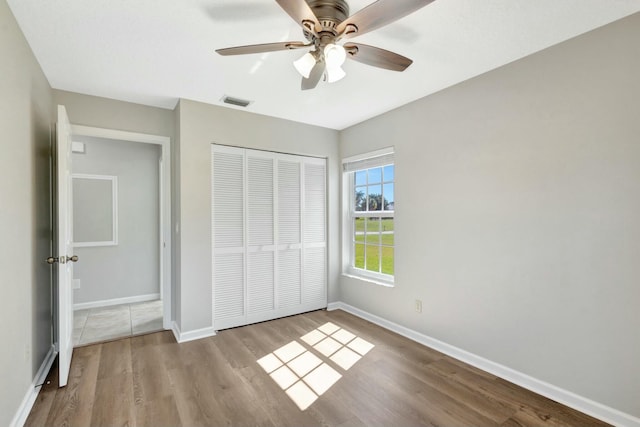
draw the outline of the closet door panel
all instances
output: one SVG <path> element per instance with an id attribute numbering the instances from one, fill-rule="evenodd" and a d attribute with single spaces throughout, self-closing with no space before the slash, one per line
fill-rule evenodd
<path id="1" fill-rule="evenodd" d="M 274 251 L 258 251 L 248 253 L 247 282 L 247 314 L 252 314 L 274 310 Z"/>
<path id="2" fill-rule="evenodd" d="M 305 162 L 304 167 L 305 197 L 304 216 L 305 226 L 304 243 L 310 243 L 325 242 L 326 236 L 326 193 L 325 188 L 326 184 L 325 169 L 324 163 L 321 164 Z"/>
<path id="3" fill-rule="evenodd" d="M 279 245 L 301 244 L 301 162 L 278 160 L 278 241 Z"/>
<path id="4" fill-rule="evenodd" d="M 304 305 L 316 304 L 320 306 L 326 306 L 327 298 L 326 231 L 326 188 L 325 161 L 316 159 L 305 159 L 304 166 L 304 250 L 304 267 L 302 301 Z"/>
<path id="5" fill-rule="evenodd" d="M 244 159 L 243 153 L 235 153 L 214 151 L 213 156 L 213 173 L 212 192 L 214 240 L 214 248 L 243 248 L 244 244 Z"/>
<path id="6" fill-rule="evenodd" d="M 326 216 L 326 161 L 321 159 L 214 145 L 212 149 L 212 195 L 214 327 L 218 330 L 276 318 L 326 307 L 327 297 Z"/>
<path id="7" fill-rule="evenodd" d="M 212 227 L 213 234 L 212 245 L 212 269 L 214 325 L 233 324 L 246 316 L 244 283 L 245 279 L 244 219 L 245 211 L 244 180 L 244 154 L 242 150 L 234 149 L 227 147 L 214 147 L 212 154 Z"/>
<path id="8" fill-rule="evenodd" d="M 301 304 L 301 290 L 302 286 L 301 269 L 301 249 L 292 249 L 290 250 L 282 250 L 278 252 L 278 275 L 279 279 L 278 284 L 278 307 L 283 308 L 294 307 Z"/>
<path id="9" fill-rule="evenodd" d="M 214 259 L 214 279 L 215 287 L 214 310 L 216 320 L 241 317 L 245 315 L 244 304 L 244 253 L 228 253 L 216 255 Z"/>
<path id="10" fill-rule="evenodd" d="M 274 170 L 273 159 L 269 158 L 257 157 L 250 153 L 247 157 L 247 175 L 248 179 L 247 188 L 248 236 L 248 246 L 253 246 L 274 245 L 274 188 L 273 184 L 274 176 Z"/>
<path id="11" fill-rule="evenodd" d="M 246 150 L 247 162 L 247 222 L 248 226 L 247 265 L 247 315 L 252 315 L 274 310 L 275 290 L 275 238 L 274 233 L 275 229 L 274 180 L 275 169 L 272 154 L 268 153 Z"/>
<path id="12" fill-rule="evenodd" d="M 302 209 L 301 160 L 288 156 L 291 160 L 278 159 L 278 263 L 277 267 L 278 287 L 278 309 L 286 309 L 301 305 L 302 277 L 302 247 L 301 243 L 302 229 L 302 220 L 301 215 Z"/>
<path id="13" fill-rule="evenodd" d="M 305 250 L 304 271 L 303 304 L 307 305 L 317 303 L 326 305 L 327 296 L 326 263 L 326 252 L 324 247 L 313 247 Z"/>

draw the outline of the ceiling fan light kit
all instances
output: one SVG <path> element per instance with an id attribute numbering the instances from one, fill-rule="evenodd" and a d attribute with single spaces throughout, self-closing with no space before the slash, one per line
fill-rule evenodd
<path id="1" fill-rule="evenodd" d="M 326 66 L 326 79 L 328 83 L 332 83 L 342 79 L 346 76 L 346 74 L 342 67 L 346 59 L 346 52 L 343 46 L 335 44 L 329 44 L 323 49 Z"/>
<path id="2" fill-rule="evenodd" d="M 307 52 L 300 58 L 294 62 L 294 66 L 299 73 L 305 78 L 309 78 L 310 73 L 312 69 L 316 63 L 316 59 L 311 53 Z"/>
<path id="3" fill-rule="evenodd" d="M 349 17 L 349 4 L 344 0 L 275 0 L 279 5 L 299 24 L 308 43 L 293 41 L 233 47 L 215 50 L 221 55 L 237 55 L 306 48 L 312 49 L 292 64 L 302 76 L 301 89 L 306 90 L 315 88 L 323 76 L 329 84 L 344 78 L 346 74 L 341 66 L 347 58 L 372 66 L 395 71 L 403 71 L 412 64 L 412 60 L 396 53 L 375 47 L 357 43 L 338 44 L 339 41 L 361 35 L 391 23 L 425 6 L 435 0 L 378 0 Z"/>
<path id="4" fill-rule="evenodd" d="M 340 80 L 346 76 L 346 72 L 340 67 L 339 66 L 335 67 L 327 67 L 326 72 L 326 79 L 328 83 L 333 83 Z"/>
<path id="5" fill-rule="evenodd" d="M 326 45 L 323 50 L 326 63 L 328 67 L 339 67 L 345 62 L 346 58 L 346 52 L 343 46 L 331 43 Z"/>

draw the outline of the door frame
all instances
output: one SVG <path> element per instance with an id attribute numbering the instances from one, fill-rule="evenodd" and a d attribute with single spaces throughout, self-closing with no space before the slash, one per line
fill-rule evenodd
<path id="1" fill-rule="evenodd" d="M 159 259 L 160 269 L 159 273 L 160 283 L 160 292 L 163 303 L 163 328 L 167 330 L 172 328 L 172 299 L 171 250 L 172 246 L 171 197 L 171 162 L 170 137 L 102 128 L 72 124 L 71 129 L 72 137 L 80 136 L 101 138 L 138 143 L 154 144 L 161 146 L 161 155 L 159 165 L 160 200 L 159 225 Z"/>

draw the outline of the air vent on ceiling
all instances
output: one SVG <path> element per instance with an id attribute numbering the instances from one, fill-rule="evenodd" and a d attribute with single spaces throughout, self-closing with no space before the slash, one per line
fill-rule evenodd
<path id="1" fill-rule="evenodd" d="M 241 99 L 228 96 L 225 95 L 221 100 L 225 103 L 233 105 L 243 107 L 247 107 L 250 103 L 251 105 L 252 101 L 246 100 Z"/>

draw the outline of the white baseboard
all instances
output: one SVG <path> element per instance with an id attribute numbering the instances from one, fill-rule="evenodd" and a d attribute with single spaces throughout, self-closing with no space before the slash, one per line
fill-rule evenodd
<path id="1" fill-rule="evenodd" d="M 150 301 L 156 300 L 160 299 L 160 293 L 149 294 L 136 296 L 95 301 L 83 303 L 78 303 L 74 304 L 74 310 L 79 310 L 111 306 L 123 304 L 127 304 Z"/>
<path id="2" fill-rule="evenodd" d="M 178 343 L 182 343 L 199 339 L 215 336 L 216 332 L 213 327 L 209 327 L 195 330 L 182 332 L 179 327 L 177 323 L 174 321 L 171 329 Z"/>
<path id="3" fill-rule="evenodd" d="M 55 359 L 56 354 L 55 347 L 52 345 L 38 370 L 32 383 L 29 387 L 17 411 L 9 425 L 11 427 L 22 427 L 26 421 L 26 420 L 41 389 L 38 385 L 44 382 Z"/>
<path id="4" fill-rule="evenodd" d="M 572 408 L 616 426 L 640 427 L 640 419 L 631 415 L 576 394 L 479 356 L 380 317 L 342 302 L 328 303 L 327 311 L 339 309 L 369 321 L 384 328 L 473 366 Z"/>

